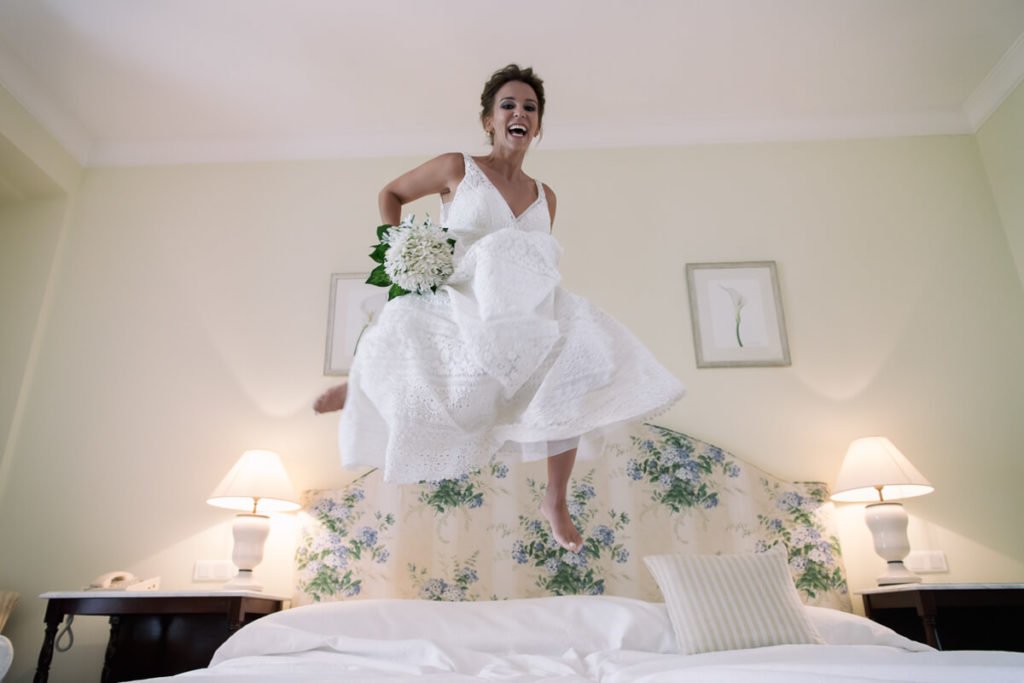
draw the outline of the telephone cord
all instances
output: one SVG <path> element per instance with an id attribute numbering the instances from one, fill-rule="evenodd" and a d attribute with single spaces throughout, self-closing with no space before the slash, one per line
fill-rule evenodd
<path id="1" fill-rule="evenodd" d="M 68 615 L 65 624 L 58 634 L 55 643 L 55 648 L 57 651 L 62 653 L 70 650 L 74 643 L 74 635 L 71 627 L 74 619 L 74 615 Z M 66 636 L 67 638 L 67 642 L 66 646 L 61 646 L 61 641 Z"/>

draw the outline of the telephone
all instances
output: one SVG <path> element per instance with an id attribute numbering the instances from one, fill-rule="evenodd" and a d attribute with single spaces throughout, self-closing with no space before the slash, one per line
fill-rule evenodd
<path id="1" fill-rule="evenodd" d="M 160 577 L 155 577 L 148 579 L 140 580 L 128 571 L 113 571 L 99 576 L 92 580 L 86 590 L 97 590 L 116 591 L 120 590 L 131 591 L 137 591 L 158 590 L 160 583 Z"/>

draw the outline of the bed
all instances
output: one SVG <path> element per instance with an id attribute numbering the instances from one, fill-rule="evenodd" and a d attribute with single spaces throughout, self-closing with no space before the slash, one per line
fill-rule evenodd
<path id="1" fill-rule="evenodd" d="M 529 599 L 454 603 L 419 600 L 362 600 L 312 605 L 271 615 L 245 627 L 219 649 L 210 668 L 174 677 L 204 683 L 283 681 L 381 681 L 415 677 L 430 681 L 466 681 L 477 679 L 528 681 L 603 681 L 610 683 L 674 681 L 877 681 L 1024 681 L 1024 654 L 991 652 L 937 652 L 858 616 L 828 608 L 804 607 L 826 644 L 776 646 L 689 655 L 680 655 L 664 604 L 607 596 L 567 596 Z"/>
<path id="2" fill-rule="evenodd" d="M 708 443 L 657 425 L 634 424 L 584 446 L 601 457 L 579 460 L 570 492 L 572 513 L 587 542 L 579 555 L 567 553 L 554 544 L 538 511 L 545 464 L 493 462 L 488 468 L 457 480 L 398 487 L 385 485 L 373 470 L 342 489 L 306 492 L 303 516 L 304 534 L 296 555 L 295 607 L 244 627 L 221 646 L 208 668 L 174 677 L 214 683 L 273 681 L 367 681 L 420 678 L 432 681 L 470 680 L 647 682 L 670 681 L 1024 681 L 1024 654 L 1004 652 L 938 652 L 850 612 L 850 599 L 825 484 L 781 480 Z"/>

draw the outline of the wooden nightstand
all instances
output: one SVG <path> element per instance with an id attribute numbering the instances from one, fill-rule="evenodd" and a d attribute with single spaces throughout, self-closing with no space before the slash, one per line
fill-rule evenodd
<path id="1" fill-rule="evenodd" d="M 1024 630 L 1020 627 L 1024 618 L 1024 584 L 905 584 L 857 592 L 863 596 L 865 616 L 890 628 L 907 637 L 943 650 L 1006 650 L 1024 652 Z"/>
<path id="2" fill-rule="evenodd" d="M 66 615 L 89 615 L 110 616 L 110 632 L 101 679 L 103 683 L 171 675 L 207 666 L 217 648 L 238 628 L 260 617 L 283 609 L 286 598 L 247 591 L 197 592 L 183 591 L 78 591 L 44 593 L 40 597 L 48 600 L 45 620 L 46 629 L 34 681 L 40 683 L 47 682 L 57 629 Z"/>

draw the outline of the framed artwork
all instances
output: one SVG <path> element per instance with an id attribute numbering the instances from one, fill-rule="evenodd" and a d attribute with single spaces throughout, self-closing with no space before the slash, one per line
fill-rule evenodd
<path id="1" fill-rule="evenodd" d="M 775 261 L 685 264 L 697 368 L 723 367 L 788 366 L 791 362 Z"/>
<path id="2" fill-rule="evenodd" d="M 344 376 L 349 373 L 358 342 L 364 330 L 374 321 L 387 300 L 387 290 L 381 287 L 365 284 L 368 273 L 336 273 L 331 276 L 324 374 Z"/>

